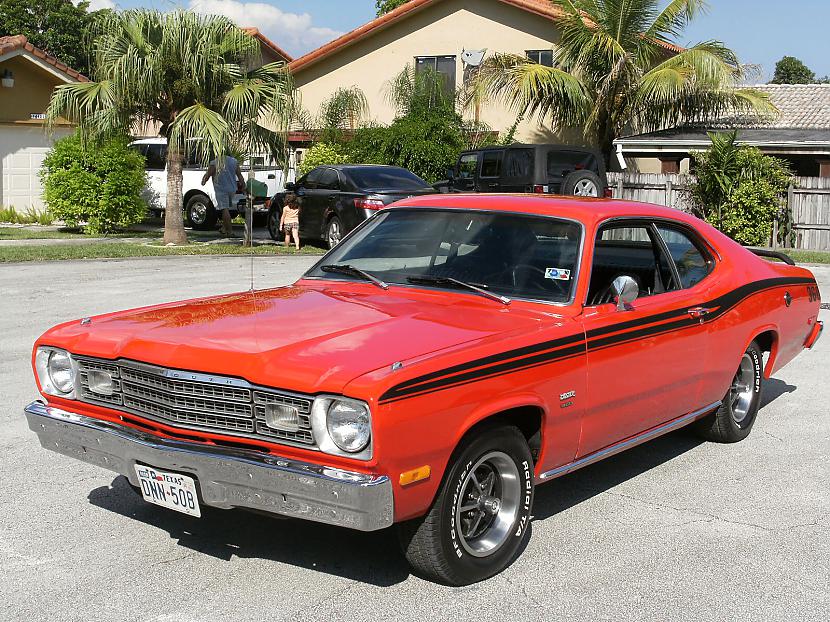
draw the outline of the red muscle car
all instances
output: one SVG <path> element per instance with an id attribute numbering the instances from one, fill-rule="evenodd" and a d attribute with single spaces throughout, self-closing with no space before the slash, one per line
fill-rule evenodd
<path id="1" fill-rule="evenodd" d="M 763 381 L 816 341 L 822 330 L 817 283 L 809 270 L 760 258 L 696 218 L 667 208 L 621 201 L 498 195 L 437 195 L 408 199 L 378 212 L 341 242 L 292 286 L 155 306 L 72 321 L 49 330 L 34 344 L 33 365 L 43 398 L 26 408 L 29 425 L 45 448 L 121 473 L 147 501 L 199 517 L 203 507 L 248 508 L 362 530 L 379 530 L 397 524 L 405 555 L 418 574 L 452 585 L 468 584 L 495 574 L 512 562 L 528 535 L 535 486 L 680 427 L 693 424 L 706 439 L 731 443 L 747 437 L 757 416 Z"/>

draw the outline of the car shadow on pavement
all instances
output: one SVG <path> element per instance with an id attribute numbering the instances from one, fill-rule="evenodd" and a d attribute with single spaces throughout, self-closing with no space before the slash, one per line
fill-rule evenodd
<path id="1" fill-rule="evenodd" d="M 543 520 L 589 499 L 677 457 L 697 447 L 705 442 L 687 427 L 665 435 L 562 477 L 549 485 L 537 487 L 534 502 L 534 520 Z M 761 409 L 785 394 L 795 391 L 796 387 L 776 378 L 770 378 L 763 383 Z M 759 416 L 763 416 L 762 409 Z"/>
<path id="2" fill-rule="evenodd" d="M 312 522 L 277 517 L 240 510 L 223 510 L 203 506 L 201 518 L 190 517 L 145 502 L 130 486 L 125 477 L 117 476 L 110 486 L 93 489 L 88 497 L 91 504 L 166 531 L 182 547 L 226 561 L 234 557 L 264 559 L 306 568 L 378 586 L 390 586 L 404 581 L 411 573 L 399 548 L 394 529 L 366 533 Z"/>

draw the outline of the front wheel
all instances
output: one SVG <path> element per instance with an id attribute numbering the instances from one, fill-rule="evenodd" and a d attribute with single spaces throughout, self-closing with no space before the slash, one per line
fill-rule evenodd
<path id="1" fill-rule="evenodd" d="M 420 575 L 439 582 L 456 586 L 472 584 L 499 573 L 512 563 L 529 535 L 530 515 L 534 495 L 533 462 L 527 442 L 518 429 L 511 426 L 497 426 L 484 430 L 468 440 L 459 448 L 449 466 L 433 506 L 425 516 L 399 525 L 398 530 L 402 548 L 411 567 Z"/>
<path id="2" fill-rule="evenodd" d="M 753 341 L 742 356 L 737 370 L 728 391 L 717 411 L 698 421 L 696 425 L 698 432 L 707 440 L 724 443 L 732 443 L 740 441 L 748 436 L 755 421 L 760 405 L 760 399 L 763 376 L 763 357 L 761 348 Z"/>

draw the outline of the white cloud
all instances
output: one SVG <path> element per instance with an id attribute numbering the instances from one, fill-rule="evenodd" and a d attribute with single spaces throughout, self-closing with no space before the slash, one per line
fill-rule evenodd
<path id="1" fill-rule="evenodd" d="M 114 0 L 89 0 L 89 4 L 88 11 L 91 12 L 104 9 L 115 9 L 116 7 Z M 77 6 L 81 0 L 73 0 L 73 3 Z"/>
<path id="2" fill-rule="evenodd" d="M 257 27 L 263 34 L 293 55 L 301 55 L 343 34 L 330 28 L 314 26 L 312 16 L 307 13 L 298 14 L 283 11 L 275 6 L 261 2 L 242 2 L 235 0 L 189 0 L 189 9 L 199 13 L 224 15 L 242 27 Z M 112 0 L 96 0 L 107 3 Z"/>

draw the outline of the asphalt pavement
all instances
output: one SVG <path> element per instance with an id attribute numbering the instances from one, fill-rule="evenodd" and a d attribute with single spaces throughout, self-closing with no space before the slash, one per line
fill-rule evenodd
<path id="1" fill-rule="evenodd" d="M 37 396 L 28 358 L 35 337 L 57 322 L 103 312 L 204 295 L 245 290 L 250 286 L 250 259 L 237 257 L 170 257 L 122 260 L 35 263 L 0 265 L 0 620 L 100 621 L 339 620 L 484 620 L 488 622 L 531 620 L 764 620 L 827 621 L 830 608 L 830 336 L 825 335 L 814 350 L 803 353 L 765 385 L 762 411 L 748 440 L 731 446 L 703 443 L 682 430 L 537 488 L 531 539 L 522 556 L 500 576 L 462 589 L 434 585 L 411 575 L 398 550 L 394 530 L 365 534 L 316 524 L 206 508 L 200 520 L 143 503 L 120 476 L 42 449 L 26 425 L 21 408 Z M 291 283 L 315 257 L 256 257 L 253 275 L 257 288 Z M 814 268 L 825 300 L 830 300 L 830 267 Z"/>

